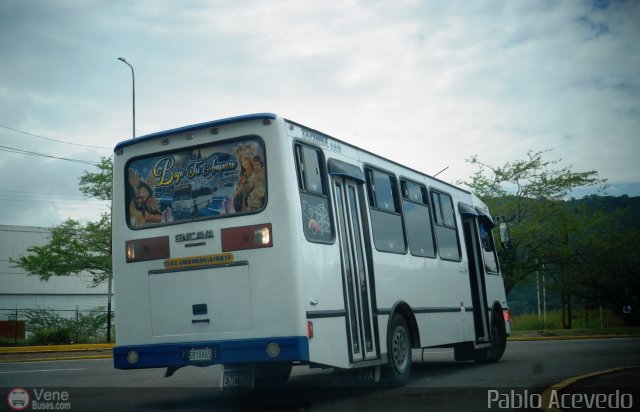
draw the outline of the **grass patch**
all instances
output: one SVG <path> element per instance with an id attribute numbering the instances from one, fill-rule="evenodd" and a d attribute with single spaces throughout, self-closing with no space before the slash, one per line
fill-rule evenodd
<path id="1" fill-rule="evenodd" d="M 561 311 L 557 311 L 547 312 L 546 321 L 540 319 L 537 313 L 532 313 L 515 316 L 511 318 L 512 334 L 513 337 L 542 336 L 577 336 L 600 335 L 640 335 L 640 327 L 633 326 L 624 321 L 621 316 L 609 309 L 602 309 L 602 320 L 598 309 L 592 309 L 580 308 L 572 310 L 572 329 L 564 329 L 562 322 L 562 315 Z"/>
<path id="2" fill-rule="evenodd" d="M 588 329 L 555 329 L 539 330 L 517 331 L 512 331 L 510 336 L 516 338 L 539 337 L 553 337 L 576 336 L 636 336 L 640 337 L 640 327 L 634 326 L 627 327 L 608 328 Z"/>
<path id="3" fill-rule="evenodd" d="M 23 346 L 27 344 L 26 340 L 21 338 L 16 339 L 7 337 L 0 337 L 0 347 L 11 346 Z"/>

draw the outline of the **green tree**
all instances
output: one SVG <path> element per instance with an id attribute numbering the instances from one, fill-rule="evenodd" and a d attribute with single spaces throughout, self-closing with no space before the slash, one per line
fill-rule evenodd
<path id="1" fill-rule="evenodd" d="M 80 181 L 79 186 L 80 190 L 85 196 L 102 200 L 112 200 L 112 179 L 113 163 L 111 157 L 103 157 L 98 165 L 97 164 L 98 171 L 93 173 L 85 171 L 78 181 Z"/>
<path id="2" fill-rule="evenodd" d="M 111 220 L 110 213 L 103 213 L 98 221 L 84 224 L 76 220 L 70 218 L 51 230 L 51 240 L 43 246 L 34 246 L 27 249 L 30 254 L 11 261 L 16 267 L 20 267 L 29 274 L 39 276 L 42 280 L 47 280 L 52 276 L 67 276 L 87 271 L 93 276 L 93 285 L 96 286 L 108 279 L 112 273 L 111 254 Z M 112 188 L 112 158 L 102 158 L 96 172 L 85 171 L 80 179 L 80 189 L 85 195 L 102 200 L 111 200 Z"/>
<path id="3" fill-rule="evenodd" d="M 546 160 L 545 155 L 548 151 L 528 151 L 524 159 L 506 163 L 502 166 L 490 165 L 479 160 L 476 155 L 466 161 L 479 169 L 466 181 L 459 182 L 467 186 L 488 205 L 494 216 L 503 216 L 511 226 L 513 248 L 499 251 L 507 294 L 511 291 L 515 285 L 523 281 L 536 272 L 551 268 L 560 269 L 567 265 L 572 255 L 568 240 L 572 233 L 576 232 L 580 223 L 567 208 L 563 199 L 575 188 L 603 185 L 606 181 L 598 177 L 597 171 L 576 172 L 569 166 L 561 166 L 562 160 Z"/>
<path id="4" fill-rule="evenodd" d="M 607 306 L 619 313 L 622 306 L 629 303 L 636 312 L 640 301 L 640 258 L 637 253 L 637 246 L 640 242 L 640 229 L 637 224 L 637 211 L 632 210 L 628 205 L 624 205 L 624 198 L 590 196 L 580 201 L 573 201 L 569 203 L 583 203 L 580 207 L 575 209 L 577 217 L 585 222 L 581 232 L 573 242 L 576 257 L 571 280 L 575 293 L 588 307 L 600 304 Z M 606 205 L 616 199 L 618 204 Z"/>

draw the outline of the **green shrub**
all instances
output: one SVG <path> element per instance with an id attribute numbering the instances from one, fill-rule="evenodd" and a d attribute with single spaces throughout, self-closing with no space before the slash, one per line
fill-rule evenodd
<path id="1" fill-rule="evenodd" d="M 63 344 L 68 344 L 73 342 L 73 332 L 71 329 L 62 327 L 62 328 L 41 329 L 37 330 L 29 340 L 31 345 L 40 345 Z"/>
<path id="2" fill-rule="evenodd" d="M 0 347 L 11 346 L 22 346 L 27 344 L 27 340 L 20 338 L 16 339 L 12 337 L 11 338 L 7 337 L 0 337 Z"/>
<path id="3" fill-rule="evenodd" d="M 107 314 L 103 308 L 93 308 L 88 313 L 78 312 L 74 313 L 72 317 L 61 317 L 55 310 L 39 309 L 30 310 L 26 311 L 27 326 L 29 331 L 33 334 L 30 343 L 39 345 L 73 343 L 92 343 L 104 341 L 106 336 L 107 320 Z"/>

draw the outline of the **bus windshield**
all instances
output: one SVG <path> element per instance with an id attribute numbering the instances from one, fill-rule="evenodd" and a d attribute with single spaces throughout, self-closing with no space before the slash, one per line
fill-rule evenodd
<path id="1" fill-rule="evenodd" d="M 267 196 L 265 151 L 262 139 L 254 137 L 200 146 L 136 158 L 129 162 L 126 167 L 127 189 L 127 220 L 129 227 L 136 229 L 203 219 L 257 212 L 264 208 Z"/>

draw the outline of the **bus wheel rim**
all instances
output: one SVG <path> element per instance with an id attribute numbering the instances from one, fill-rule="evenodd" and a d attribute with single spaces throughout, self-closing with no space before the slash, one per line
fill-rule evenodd
<path id="1" fill-rule="evenodd" d="M 395 365 L 397 370 L 402 371 L 405 369 L 408 361 L 408 355 L 407 351 L 406 338 L 404 333 L 401 328 L 397 328 L 394 332 L 392 339 L 392 353 L 394 365 Z"/>

